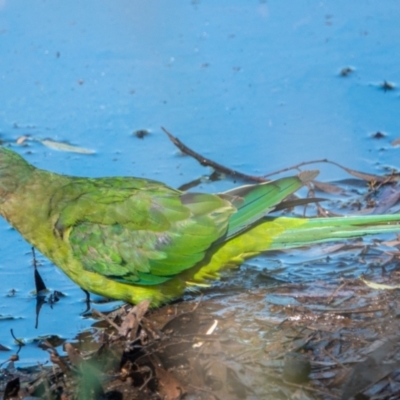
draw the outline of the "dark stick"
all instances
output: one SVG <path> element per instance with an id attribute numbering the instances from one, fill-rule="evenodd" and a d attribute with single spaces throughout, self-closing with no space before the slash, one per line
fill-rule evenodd
<path id="1" fill-rule="evenodd" d="M 228 168 L 209 159 L 199 154 L 188 147 L 170 133 L 163 127 L 161 128 L 168 136 L 175 146 L 177 146 L 183 153 L 188 155 L 196 159 L 201 165 L 205 166 L 209 166 L 220 172 L 235 178 L 237 178 L 249 181 L 260 182 L 266 182 L 267 180 L 261 177 L 254 176 L 248 175 L 238 171 Z"/>
<path id="2" fill-rule="evenodd" d="M 366 173 L 359 171 L 353 170 L 333 161 L 326 159 L 313 160 L 299 163 L 295 165 L 263 175 L 262 177 L 249 175 L 243 173 L 226 167 L 201 155 L 188 147 L 170 133 L 163 127 L 161 128 L 168 136 L 175 146 L 176 146 L 184 153 L 196 159 L 202 166 L 209 166 L 220 172 L 230 176 L 245 180 L 256 182 L 264 182 L 268 181 L 267 177 L 268 177 L 292 170 L 308 165 L 318 163 L 328 163 L 342 169 L 351 175 L 356 177 L 356 178 L 370 182 L 376 182 L 382 184 L 400 180 L 400 174 L 394 173 L 384 176 Z"/>

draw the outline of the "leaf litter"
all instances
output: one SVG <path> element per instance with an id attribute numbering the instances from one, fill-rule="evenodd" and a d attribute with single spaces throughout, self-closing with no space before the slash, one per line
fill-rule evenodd
<path id="1" fill-rule="evenodd" d="M 39 346 L 48 353 L 51 366 L 41 365 L 18 369 L 17 364 L 23 354 L 6 355 L 6 359 L 0 366 L 0 394 L 5 399 L 201 399 L 362 399 L 395 399 L 400 397 L 400 344 L 397 333 L 400 329 L 400 302 L 397 291 L 400 286 L 399 258 L 400 238 L 358 240 L 310 248 L 300 261 L 290 262 L 280 254 L 269 253 L 271 269 L 261 270 L 247 263 L 238 271 L 230 272 L 218 283 L 197 293 L 188 293 L 182 300 L 155 310 L 148 310 L 148 302 L 134 306 L 126 305 L 108 315 L 92 309 L 91 314 L 97 321 L 91 330 L 79 334 L 75 341 L 63 343 L 63 352 L 44 337 Z M 290 214 L 315 215 L 371 214 L 396 211 L 400 197 L 397 173 L 381 176 L 361 172 L 333 163 L 353 177 L 339 182 L 313 182 L 309 189 L 308 197 L 322 192 L 327 201 L 282 211 Z M 211 179 L 227 175 L 249 181 L 254 178 L 231 170 L 201 156 L 189 149 L 191 156 L 202 159 L 202 165 L 211 165 L 215 170 Z M 169 134 L 171 140 L 183 151 L 189 148 Z M 312 163 L 330 161 L 318 160 L 287 168 L 285 172 Z M 318 270 L 318 280 L 308 266 Z M 273 174 L 254 179 L 260 182 Z M 10 354 L 10 350 L 3 347 L 2 354 Z M 200 180 L 188 184 L 193 188 Z"/>
<path id="2" fill-rule="evenodd" d="M 146 303 L 134 307 L 126 305 L 104 318 L 100 317 L 96 328 L 92 331 L 90 349 L 86 348 L 87 339 L 64 344 L 65 355 L 61 355 L 49 342 L 46 347 L 52 367 L 39 366 L 28 369 L 17 369 L 13 360 L 2 370 L 2 386 L 4 398 L 93 399 L 192 399 L 284 399 L 289 398 L 332 399 L 347 399 L 361 392 L 369 398 L 391 398 L 395 386 L 400 389 L 400 345 L 396 334 L 400 328 L 399 310 L 400 301 L 394 291 L 373 290 L 364 285 L 360 279 L 344 279 L 336 283 L 319 282 L 279 285 L 239 293 L 237 288 L 203 298 L 199 301 L 189 300 L 166 306 L 156 310 L 146 310 Z M 394 271 L 385 278 L 389 281 L 400 283 L 400 275 Z M 210 334 L 206 333 L 217 322 L 217 328 Z"/>

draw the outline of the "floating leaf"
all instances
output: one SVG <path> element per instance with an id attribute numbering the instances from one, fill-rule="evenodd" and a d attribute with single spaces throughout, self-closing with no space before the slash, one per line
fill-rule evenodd
<path id="1" fill-rule="evenodd" d="M 0 320 L 12 320 L 16 318 L 10 315 L 1 315 L 0 313 Z"/>
<path id="2" fill-rule="evenodd" d="M 16 141 L 17 144 L 20 145 L 24 144 L 25 141 L 30 140 L 31 140 L 31 137 L 26 135 L 22 136 L 20 136 Z"/>
<path id="3" fill-rule="evenodd" d="M 372 138 L 377 139 L 381 139 L 386 137 L 386 134 L 380 131 L 378 131 L 374 133 L 371 136 Z"/>
<path id="4" fill-rule="evenodd" d="M 386 81 L 383 81 L 380 85 L 380 86 L 385 92 L 387 91 L 394 90 L 396 87 L 394 83 L 390 82 L 389 82 L 385 80 Z"/>
<path id="5" fill-rule="evenodd" d="M 137 130 L 134 132 L 133 133 L 137 138 L 142 139 L 151 133 L 148 130 L 144 129 L 139 129 L 141 130 Z"/>
<path id="6" fill-rule="evenodd" d="M 41 143 L 46 146 L 50 148 L 63 151 L 71 152 L 83 154 L 94 154 L 95 152 L 94 150 L 82 148 L 80 147 L 70 145 L 65 143 L 53 141 L 53 140 L 46 139 L 44 140 L 40 140 Z"/>
<path id="7" fill-rule="evenodd" d="M 345 67 L 340 71 L 340 75 L 344 77 L 345 77 L 349 75 L 353 72 L 354 72 L 354 69 L 351 67 Z"/>
<path id="8" fill-rule="evenodd" d="M 10 351 L 10 349 L 0 344 L 0 351 Z"/>
<path id="9" fill-rule="evenodd" d="M 383 214 L 385 213 L 400 200 L 400 187 L 397 185 L 392 185 L 388 187 L 385 187 L 381 193 L 379 198 L 377 200 L 377 205 L 374 209 L 372 213 L 375 214 Z"/>
<path id="10" fill-rule="evenodd" d="M 335 185 L 323 182 L 315 181 L 313 181 L 314 186 L 319 190 L 330 194 L 342 194 L 346 192 L 341 188 Z"/>
<path id="11" fill-rule="evenodd" d="M 389 290 L 400 289 L 400 285 L 391 285 L 381 284 L 366 280 L 362 278 L 360 278 L 366 285 L 373 289 L 380 290 Z"/>

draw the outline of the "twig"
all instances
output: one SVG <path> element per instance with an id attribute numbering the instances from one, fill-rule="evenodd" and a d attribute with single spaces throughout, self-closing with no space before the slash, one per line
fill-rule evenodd
<path id="1" fill-rule="evenodd" d="M 144 366 L 140 368 L 139 372 L 143 373 L 145 370 L 145 372 L 149 372 L 149 376 L 148 377 L 139 388 L 139 391 L 143 391 L 144 389 L 153 377 L 153 373 L 150 367 L 146 366 Z"/>
<path id="2" fill-rule="evenodd" d="M 399 174 L 393 173 L 392 171 L 391 175 L 381 176 L 373 174 L 366 173 L 354 170 L 344 166 L 336 162 L 325 159 L 321 159 L 319 160 L 313 160 L 299 163 L 292 166 L 288 167 L 263 175 L 263 178 L 265 178 L 278 174 L 302 167 L 308 165 L 318 163 L 327 163 L 335 166 L 342 169 L 351 175 L 363 180 L 370 182 L 379 182 L 381 185 L 395 181 L 399 180 Z"/>
<path id="3" fill-rule="evenodd" d="M 339 310 L 333 309 L 328 309 L 324 310 L 324 313 L 329 314 L 356 314 L 369 313 L 373 313 L 387 310 L 387 308 L 382 307 L 371 309 L 369 309 L 365 307 L 366 308 L 348 309 L 337 309 Z"/>
<path id="4" fill-rule="evenodd" d="M 263 178 L 265 178 L 285 172 L 295 169 L 299 169 L 300 167 L 312 164 L 319 163 L 330 162 L 326 159 L 321 159 L 319 160 L 314 160 L 310 161 L 302 162 L 298 164 L 288 167 L 263 175 Z"/>
<path id="5" fill-rule="evenodd" d="M 207 158 L 199 154 L 188 147 L 170 133 L 163 127 L 161 128 L 167 135 L 174 145 L 180 149 L 183 153 L 188 155 L 196 159 L 201 165 L 205 166 L 209 166 L 220 172 L 233 177 L 238 178 L 245 180 L 257 182 L 266 182 L 267 180 L 262 177 L 253 176 L 245 174 L 239 171 L 234 170 L 226 167 Z"/>
<path id="6" fill-rule="evenodd" d="M 14 340 L 18 343 L 19 348 L 17 352 L 17 354 L 19 353 L 22 347 L 22 346 L 26 345 L 21 340 L 16 338 L 14 334 L 13 329 L 10 329 L 11 336 L 12 336 Z"/>
<path id="7" fill-rule="evenodd" d="M 117 324 L 112 321 L 109 317 L 98 310 L 97 310 L 93 308 L 91 310 L 93 314 L 102 318 L 110 325 L 116 329 L 119 333 L 120 328 Z"/>
<path id="8" fill-rule="evenodd" d="M 379 186 L 396 181 L 400 180 L 400 174 L 392 172 L 390 175 L 381 176 L 354 170 L 344 166 L 336 162 L 325 159 L 314 160 L 303 162 L 260 176 L 256 176 L 245 174 L 241 172 L 224 166 L 203 156 L 191 149 L 165 129 L 164 127 L 160 127 L 167 135 L 174 145 L 180 149 L 184 153 L 196 159 L 202 166 L 209 166 L 213 168 L 217 171 L 233 177 L 249 181 L 258 182 L 266 182 L 268 177 L 292 170 L 299 170 L 299 168 L 307 165 L 319 163 L 327 163 L 342 169 L 351 175 L 359 179 L 369 182 L 379 183 Z"/>
<path id="9" fill-rule="evenodd" d="M 324 348 L 322 348 L 322 352 L 330 358 L 338 365 L 342 368 L 347 371 L 349 371 L 349 368 L 347 367 L 339 360 L 332 354 L 327 350 Z"/>
<path id="10" fill-rule="evenodd" d="M 338 286 L 329 297 L 326 301 L 326 304 L 330 304 L 335 296 L 336 296 L 336 294 L 348 284 L 348 281 L 345 281 L 345 282 Z"/>

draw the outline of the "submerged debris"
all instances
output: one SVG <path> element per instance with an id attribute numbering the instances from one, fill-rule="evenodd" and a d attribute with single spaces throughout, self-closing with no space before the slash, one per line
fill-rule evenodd
<path id="1" fill-rule="evenodd" d="M 380 85 L 380 86 L 384 92 L 388 91 L 395 90 L 396 87 L 394 83 L 384 80 Z"/>
<path id="2" fill-rule="evenodd" d="M 346 77 L 352 73 L 354 72 L 354 68 L 350 67 L 346 67 L 342 68 L 340 72 L 340 76 L 345 77 Z"/>
<path id="3" fill-rule="evenodd" d="M 134 130 L 133 135 L 140 139 L 143 139 L 150 134 L 150 131 L 149 131 L 145 129 L 140 129 L 135 131 Z"/>
<path id="4" fill-rule="evenodd" d="M 28 370 L 17 369 L 12 361 L 1 372 L 0 388 L 5 399 L 31 397 L 51 399 L 192 399 L 253 399 L 272 398 L 347 399 L 358 394 L 388 398 L 400 389 L 400 343 L 397 339 L 400 323 L 398 316 L 400 301 L 395 291 L 372 290 L 359 279 L 342 279 L 333 285 L 322 281 L 298 284 L 289 284 L 267 288 L 259 288 L 246 293 L 228 292 L 197 302 L 187 301 L 148 311 L 148 303 L 142 303 L 135 307 L 125 306 L 107 315 L 94 311 L 100 317 L 91 339 L 91 350 L 86 350 L 83 342 L 63 344 L 66 355 L 60 355 L 49 342 L 47 348 L 53 367 L 39 366 Z M 394 285 L 400 281 L 398 272 L 394 271 L 382 279 Z"/>

